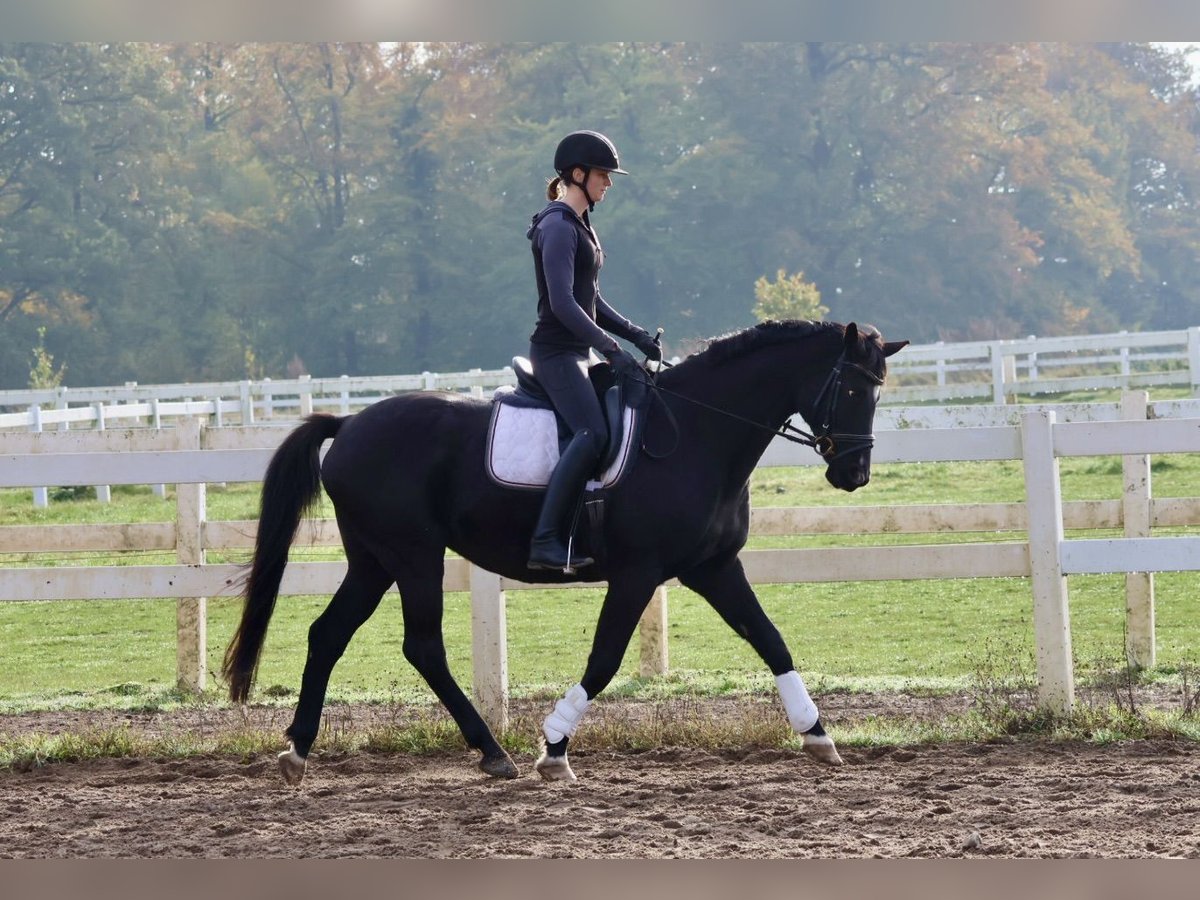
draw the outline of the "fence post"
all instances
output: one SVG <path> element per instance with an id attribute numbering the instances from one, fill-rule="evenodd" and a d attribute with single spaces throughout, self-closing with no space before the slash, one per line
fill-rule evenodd
<path id="1" fill-rule="evenodd" d="M 936 384 L 940 387 L 946 385 L 946 379 L 947 363 L 943 352 L 938 355 L 936 362 Z M 945 341 L 938 341 L 936 346 L 940 348 L 945 348 Z"/>
<path id="2" fill-rule="evenodd" d="M 1028 374 L 1027 376 L 1030 381 L 1036 381 L 1039 375 L 1037 364 L 1038 353 L 1034 350 L 1029 352 L 1028 357 Z M 1036 335 L 1028 335 L 1026 339 L 1032 342 L 1036 340 Z"/>
<path id="3" fill-rule="evenodd" d="M 1003 358 L 1003 382 L 1005 386 L 1003 403 L 1017 403 L 1017 383 L 1018 379 L 1017 370 L 1017 361 L 1015 355 L 1005 355 Z"/>
<path id="4" fill-rule="evenodd" d="M 177 685 L 180 690 L 191 693 L 201 693 L 206 689 L 207 674 L 206 597 L 180 598 L 177 602 Z M 176 546 L 178 563 L 185 565 L 204 565 L 206 555 L 203 536 L 206 519 L 206 484 L 176 484 L 177 509 L 176 518 Z M 202 423 L 197 417 L 184 417 L 176 424 L 177 450 L 201 450 Z"/>
<path id="5" fill-rule="evenodd" d="M 342 375 L 340 378 L 341 387 L 340 394 L 340 415 L 345 416 L 350 414 L 350 406 L 349 375 Z"/>
<path id="6" fill-rule="evenodd" d="M 102 432 L 106 430 L 104 407 L 102 401 L 96 401 L 93 406 L 96 422 L 96 430 Z M 111 486 L 107 485 L 97 485 L 94 487 L 97 501 L 101 503 L 111 503 Z"/>
<path id="7" fill-rule="evenodd" d="M 1003 348 L 1001 342 L 995 340 L 989 344 L 989 352 L 992 374 L 993 396 L 993 404 L 1000 405 L 1005 405 L 1005 380 Z"/>
<path id="8" fill-rule="evenodd" d="M 239 387 L 241 411 L 241 425 L 245 426 L 253 424 L 255 420 L 251 382 L 246 380 L 239 383 Z"/>
<path id="9" fill-rule="evenodd" d="M 311 375 L 305 374 L 299 377 L 301 384 L 299 399 L 300 409 L 300 417 L 303 418 L 312 414 L 313 410 L 313 399 L 311 385 Z"/>
<path id="10" fill-rule="evenodd" d="M 65 392 L 67 389 L 60 386 L 56 391 L 55 410 L 64 412 L 70 407 Z M 63 432 L 70 430 L 70 423 L 65 415 L 58 425 L 58 431 Z"/>
<path id="11" fill-rule="evenodd" d="M 262 419 L 269 420 L 273 418 L 273 408 L 274 402 L 271 390 L 271 379 L 267 376 L 262 380 L 263 402 L 263 406 Z"/>
<path id="12" fill-rule="evenodd" d="M 157 432 L 161 432 L 162 428 L 162 420 L 159 406 L 160 400 L 156 397 L 151 399 L 152 428 Z M 161 499 L 165 499 L 166 495 L 166 484 L 154 484 L 152 488 L 153 493 Z"/>
<path id="13" fill-rule="evenodd" d="M 1200 396 L 1200 325 L 1187 328 L 1187 352 L 1189 376 L 1192 396 Z"/>
<path id="14" fill-rule="evenodd" d="M 1126 657 L 1129 665 L 1136 668 L 1152 668 L 1156 661 L 1154 576 L 1152 572 L 1131 572 L 1125 574 L 1126 624 Z M 1150 455 L 1126 455 L 1122 458 L 1123 480 L 1122 509 L 1123 531 L 1125 538 L 1149 537 L 1151 533 L 1151 478 Z M 1121 418 L 1145 421 L 1148 413 L 1148 393 L 1144 391 L 1128 391 L 1121 395 Z"/>
<path id="15" fill-rule="evenodd" d="M 472 564 L 469 575 L 471 596 L 472 629 L 473 691 L 476 705 L 482 717 L 494 733 L 500 734 L 508 728 L 508 685 L 506 619 L 506 600 L 499 576 Z"/>
<path id="16" fill-rule="evenodd" d="M 43 433 L 42 411 L 39 405 L 34 404 L 30 406 L 30 431 L 33 433 Z M 33 503 L 35 508 L 48 508 L 48 488 L 44 486 L 32 488 Z"/>
<path id="17" fill-rule="evenodd" d="M 641 677 L 646 678 L 667 674 L 668 668 L 667 611 L 667 587 L 661 584 L 655 591 L 646 609 L 643 613 L 639 625 L 640 662 L 639 673 Z"/>
<path id="18" fill-rule="evenodd" d="M 1062 570 L 1060 549 L 1064 538 L 1058 458 L 1054 455 L 1053 431 L 1056 415 L 1051 409 L 1025 412 L 1020 420 L 1028 522 L 1029 551 L 1033 597 L 1033 619 L 1037 661 L 1039 705 L 1056 714 L 1070 714 L 1074 704 L 1073 668 L 1067 582 Z"/>

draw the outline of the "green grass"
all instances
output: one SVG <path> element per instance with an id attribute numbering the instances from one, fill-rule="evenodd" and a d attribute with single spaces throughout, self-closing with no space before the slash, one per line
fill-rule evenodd
<path id="1" fill-rule="evenodd" d="M 765 608 L 787 639 L 799 667 L 815 690 L 961 689 L 968 684 L 986 639 L 1004 637 L 1015 655 L 1033 658 L 1028 586 L 1022 578 L 967 581 L 763 586 L 759 592 Z M 0 640 L 6 648 L 6 664 L 0 675 L 0 710 L 60 706 L 139 706 L 180 701 L 174 692 L 174 604 L 147 600 L 13 604 L 0 607 Z M 756 656 L 699 597 L 681 588 L 669 591 L 669 647 L 673 677 L 658 684 L 637 679 L 637 644 L 628 651 L 619 678 L 610 693 L 637 695 L 719 694 L 769 690 L 773 681 Z M 508 593 L 509 678 L 515 695 L 556 694 L 579 678 L 589 650 L 601 594 L 597 589 Z M 373 618 L 359 631 L 334 673 L 329 692 L 331 700 L 428 702 L 430 693 L 401 655 L 403 629 L 396 595 L 389 595 Z M 327 602 L 323 597 L 281 598 L 264 650 L 256 698 L 293 704 L 305 656 L 307 627 Z M 1120 578 L 1100 576 L 1072 579 L 1072 634 L 1079 659 L 1118 655 L 1123 644 L 1123 596 Z M 1200 647 L 1200 617 L 1195 615 L 1194 579 L 1164 574 L 1158 578 L 1158 638 L 1160 669 L 1168 675 Z M 445 624 L 449 662 L 461 684 L 471 684 L 469 596 L 453 593 L 447 597 Z M 239 611 L 236 599 L 209 600 L 209 666 L 216 673 Z"/>
<path id="2" fill-rule="evenodd" d="M 51 501 L 48 507 L 40 509 L 33 508 L 31 491 L 27 489 L 0 489 L 0 525 L 36 525 L 169 522 L 175 519 L 174 489 L 168 485 L 167 499 L 160 498 L 147 486 L 112 486 L 112 504 L 96 503 L 94 492 L 89 490 L 78 500 Z M 255 484 L 231 484 L 227 486 L 209 485 L 206 492 L 208 515 L 211 520 L 250 519 L 257 516 L 259 486 Z"/>
<path id="3" fill-rule="evenodd" d="M 833 733 L 842 751 L 953 743 L 1009 742 L 1022 740 L 1081 741 L 1103 744 L 1129 740 L 1200 740 L 1200 716 L 1178 712 L 1130 710 L 1111 704 L 1082 707 L 1069 717 L 1049 717 L 1035 711 L 1004 710 L 952 713 L 933 719 L 870 715 L 836 725 Z M 0 771 L 27 771 L 55 762 L 74 762 L 105 758 L 182 758 L 217 755 L 250 761 L 270 757 L 280 750 L 277 730 L 245 726 L 154 734 L 122 726 L 53 734 L 38 731 L 0 735 Z M 802 743 L 771 703 L 748 704 L 735 715 L 706 719 L 702 705 L 687 700 L 649 701 L 650 713 L 610 712 L 595 718 L 572 741 L 574 751 L 636 751 L 668 746 L 680 746 L 717 751 L 755 746 L 801 750 Z M 312 750 L 317 757 L 365 751 L 416 755 L 466 750 L 465 741 L 447 714 L 433 710 L 392 724 L 357 726 L 352 722 L 327 725 L 320 733 Z M 539 733 L 540 717 L 529 712 L 516 716 L 501 738 L 509 753 L 535 755 L 539 748 L 533 736 Z"/>
<path id="4" fill-rule="evenodd" d="M 1020 460 L 990 462 L 898 463 L 872 465 L 870 485 L 852 493 L 833 490 L 826 484 L 821 467 L 759 469 L 752 481 L 752 502 L 754 506 L 816 506 L 831 507 L 909 505 L 937 503 L 1013 503 L 1025 501 L 1024 477 Z M 1068 458 L 1060 461 L 1063 500 L 1119 499 L 1122 494 L 1122 466 L 1120 456 Z M 1200 497 L 1200 455 L 1176 454 L 1153 458 L 1151 465 L 1152 485 L 1154 497 Z"/>
<path id="5" fill-rule="evenodd" d="M 963 690 L 972 683 L 988 641 L 1003 641 L 1013 660 L 1032 664 L 1031 597 L 1026 579 L 961 580 L 760 586 L 758 594 L 814 690 Z M 191 701 L 175 693 L 175 607 L 169 600 L 0 603 L 0 641 L 6 661 L 0 669 L 0 711 L 71 707 L 163 707 Z M 818 468 L 763 470 L 751 483 L 754 506 L 871 505 L 1023 501 L 1025 491 L 1019 462 L 878 465 L 869 488 L 848 495 L 827 486 Z M 696 595 L 677 587 L 669 594 L 670 677 L 646 681 L 638 678 L 636 640 L 609 695 L 651 698 L 767 692 L 773 681 L 754 653 Z M 599 588 L 508 593 L 509 678 L 514 696 L 557 696 L 583 672 L 602 596 Z M 430 703 L 432 696 L 401 655 L 403 631 L 397 595 L 389 593 L 372 619 L 358 632 L 332 677 L 330 701 Z M 28 491 L 0 491 L 0 524 L 171 521 L 175 506 L 143 488 L 115 489 L 111 505 L 84 499 L 33 509 Z M 265 646 L 255 699 L 293 705 L 305 656 L 307 629 L 329 600 L 326 596 L 281 598 Z M 1078 576 L 1070 579 L 1073 640 L 1077 660 L 1122 657 L 1125 590 L 1121 576 Z M 1200 651 L 1200 614 L 1194 573 L 1163 573 L 1156 577 L 1159 667 L 1150 676 L 1171 679 Z M 1122 489 L 1119 458 L 1063 460 L 1063 494 L 1066 499 L 1118 498 Z M 1023 534 L 977 535 L 844 535 L 754 538 L 753 547 L 1022 540 Z M 453 593 L 446 598 L 445 630 L 450 665 L 461 684 L 471 684 L 469 596 Z M 1200 496 L 1200 456 L 1178 455 L 1153 461 L 1155 496 Z M 232 485 L 208 489 L 209 519 L 253 519 L 257 512 L 257 485 Z M 239 601 L 220 597 L 208 603 L 209 668 L 216 673 L 239 612 Z M 93 554 L 0 555 L 2 565 L 101 564 L 170 561 L 171 554 L 125 554 L 119 561 Z M 297 553 L 296 558 L 336 557 L 336 551 Z M 205 701 L 217 702 L 221 695 L 216 683 Z M 326 503 L 317 515 L 332 514 Z M 227 555 L 244 562 L 244 552 Z"/>

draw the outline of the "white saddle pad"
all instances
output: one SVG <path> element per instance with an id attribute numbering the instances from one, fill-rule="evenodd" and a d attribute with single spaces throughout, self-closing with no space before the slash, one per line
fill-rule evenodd
<path id="1" fill-rule="evenodd" d="M 494 407 L 487 443 L 485 466 L 490 477 L 505 488 L 541 489 L 546 486 L 559 457 L 556 417 L 552 410 L 525 408 L 498 403 Z M 623 428 L 622 445 L 613 462 L 599 480 L 588 482 L 588 489 L 607 488 L 619 479 L 632 456 L 633 431 L 633 411 L 627 408 L 623 412 Z"/>

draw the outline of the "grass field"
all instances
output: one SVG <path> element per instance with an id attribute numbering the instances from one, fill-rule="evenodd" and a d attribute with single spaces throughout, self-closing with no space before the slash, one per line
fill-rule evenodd
<path id="1" fill-rule="evenodd" d="M 774 585 L 759 588 L 763 604 L 788 641 L 799 668 L 816 691 L 899 689 L 934 691 L 964 688 L 985 670 L 1032 671 L 1031 591 L 1025 578 L 936 581 Z M 6 664 L 0 669 L 0 711 L 64 707 L 161 705 L 174 703 L 175 607 L 169 600 L 0 603 L 0 640 Z M 883 464 L 875 467 L 871 486 L 851 495 L 828 488 L 817 468 L 762 470 L 752 484 L 755 506 L 886 505 L 945 502 L 1018 502 L 1025 498 L 1020 463 Z M 648 681 L 638 680 L 636 640 L 610 693 L 642 697 L 768 690 L 771 676 L 752 652 L 696 595 L 677 587 L 669 596 L 670 677 Z M 582 674 L 602 594 L 598 588 L 508 593 L 509 679 L 517 696 L 556 696 Z M 403 627 L 394 593 L 355 638 L 332 678 L 330 700 L 431 702 L 431 695 L 402 657 Z M 1124 589 L 1121 575 L 1070 579 L 1073 643 L 1080 674 L 1118 665 L 1123 656 Z M 0 524 L 171 521 L 175 508 L 144 489 L 115 489 L 111 505 L 85 499 L 55 501 L 48 510 L 33 510 L 28 491 L 0 491 Z M 305 655 L 305 632 L 329 598 L 297 597 L 280 600 L 267 641 L 255 696 L 293 703 Z M 1200 659 L 1200 614 L 1195 573 L 1157 575 L 1158 667 L 1149 678 L 1171 678 Z M 1063 460 L 1064 499 L 1118 498 L 1122 488 L 1120 459 Z M 774 537 L 753 538 L 751 547 L 863 545 L 863 566 L 870 566 L 870 544 L 1019 539 L 1020 534 Z M 464 687 L 470 684 L 469 598 L 463 593 L 446 597 L 445 632 L 451 666 Z M 1154 496 L 1200 496 L 1200 456 L 1178 455 L 1154 460 Z M 252 519 L 256 516 L 257 484 L 208 490 L 209 519 Z M 210 672 L 216 672 L 239 611 L 236 599 L 213 599 L 208 604 Z M 2 565 L 146 563 L 171 560 L 170 554 L 128 554 L 116 560 L 85 553 L 57 559 L 11 554 L 0 559 Z M 214 684 L 209 701 L 221 698 L 220 684 Z"/>

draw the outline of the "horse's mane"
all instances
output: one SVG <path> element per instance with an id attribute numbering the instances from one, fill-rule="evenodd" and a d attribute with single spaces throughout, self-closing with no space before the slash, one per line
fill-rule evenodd
<path id="1" fill-rule="evenodd" d="M 838 323 L 800 320 L 790 320 L 780 321 L 768 320 L 740 331 L 716 337 L 709 340 L 705 348 L 689 356 L 687 360 L 715 364 L 743 354 L 751 350 L 768 345 L 794 341 L 819 334 L 833 332 L 844 333 L 844 326 Z"/>

